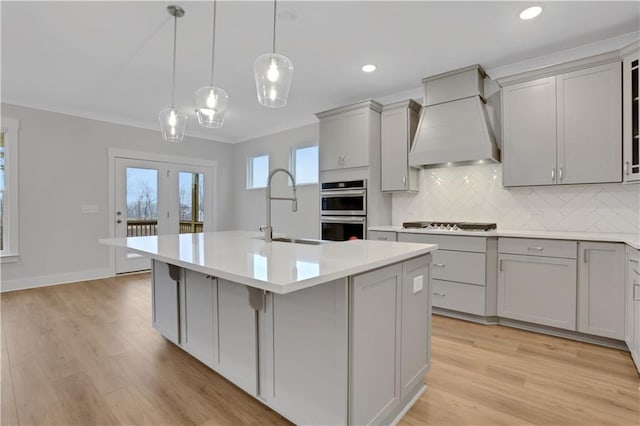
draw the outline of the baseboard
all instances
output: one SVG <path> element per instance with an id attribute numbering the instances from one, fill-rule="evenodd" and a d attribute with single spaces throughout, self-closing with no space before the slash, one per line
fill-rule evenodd
<path id="1" fill-rule="evenodd" d="M 396 426 L 420 398 L 424 393 L 427 389 L 427 386 L 421 383 L 421 385 L 416 393 L 391 422 L 389 426 Z"/>
<path id="2" fill-rule="evenodd" d="M 75 272 L 63 274 L 42 276 L 33 277 L 8 280 L 2 280 L 0 287 L 0 292 L 5 292 L 56 285 L 99 279 L 113 276 L 112 270 L 108 267 L 103 269 L 99 269 Z"/>
<path id="3" fill-rule="evenodd" d="M 498 322 L 498 317 L 494 316 L 488 316 L 488 317 L 465 313 L 446 309 L 442 308 L 432 307 L 432 313 L 437 315 L 444 316 L 476 323 L 488 325 L 496 325 Z"/>

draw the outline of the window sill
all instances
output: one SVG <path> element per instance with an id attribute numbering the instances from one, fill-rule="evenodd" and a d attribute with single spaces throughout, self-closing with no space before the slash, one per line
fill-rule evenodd
<path id="1" fill-rule="evenodd" d="M 19 258 L 19 254 L 2 254 L 4 255 L 0 255 L 0 264 L 10 263 L 14 263 L 18 262 Z"/>

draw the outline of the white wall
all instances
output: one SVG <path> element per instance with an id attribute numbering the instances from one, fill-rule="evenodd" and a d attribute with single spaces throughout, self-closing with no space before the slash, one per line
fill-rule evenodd
<path id="1" fill-rule="evenodd" d="M 292 148 L 314 145 L 318 145 L 318 124 L 314 124 L 258 138 L 234 145 L 233 158 L 233 182 L 234 201 L 233 205 L 234 219 L 233 225 L 234 229 L 256 230 L 259 225 L 265 224 L 266 218 L 265 189 L 246 189 L 247 157 L 252 156 L 269 154 L 269 170 L 279 167 L 289 169 L 289 157 Z M 298 209 L 296 213 L 291 212 L 291 203 L 284 201 L 272 201 L 272 224 L 274 228 L 274 232 L 302 238 L 319 238 L 319 185 L 299 185 L 297 190 L 298 202 Z M 287 183 L 289 179 L 284 173 L 280 173 L 274 177 L 272 188 L 272 196 L 290 196 L 291 190 Z"/>
<path id="2" fill-rule="evenodd" d="M 404 221 L 415 220 L 496 222 L 501 229 L 640 233 L 640 184 L 565 185 L 552 187 L 531 187 L 506 189 L 502 187 L 502 164 L 429 169 L 420 170 L 420 192 L 414 195 L 394 194 L 392 220 L 394 225 L 400 225 Z"/>
<path id="3" fill-rule="evenodd" d="M 20 119 L 19 148 L 19 182 L 20 256 L 17 263 L 3 264 L 1 272 L 3 290 L 88 279 L 111 274 L 108 248 L 97 241 L 108 236 L 108 160 L 107 151 L 109 147 L 145 152 L 217 161 L 217 223 L 220 230 L 231 229 L 233 225 L 232 204 L 232 168 L 233 145 L 188 137 L 180 144 L 169 144 L 162 141 L 158 132 L 10 105 L 2 104 L 2 116 Z M 80 214 L 81 204 L 96 204 L 99 210 L 98 214 Z"/>

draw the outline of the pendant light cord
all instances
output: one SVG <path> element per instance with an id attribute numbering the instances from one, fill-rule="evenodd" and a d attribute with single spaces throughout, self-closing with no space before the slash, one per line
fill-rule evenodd
<path id="1" fill-rule="evenodd" d="M 273 20 L 273 41 L 272 48 L 274 55 L 276 51 L 276 4 L 277 0 L 274 0 Z"/>
<path id="2" fill-rule="evenodd" d="M 171 109 L 174 109 L 174 102 L 175 86 L 175 82 L 176 58 L 176 54 L 177 26 L 177 17 L 178 16 L 174 15 L 174 29 L 173 52 L 173 65 L 172 70 L 173 68 L 172 84 L 171 105 Z"/>
<path id="3" fill-rule="evenodd" d="M 214 71 L 215 49 L 215 40 L 216 18 L 216 13 L 217 1 L 215 0 L 213 2 L 213 15 L 212 20 L 213 24 L 212 35 L 212 43 L 211 66 L 211 75 L 210 86 L 213 86 L 214 75 Z"/>

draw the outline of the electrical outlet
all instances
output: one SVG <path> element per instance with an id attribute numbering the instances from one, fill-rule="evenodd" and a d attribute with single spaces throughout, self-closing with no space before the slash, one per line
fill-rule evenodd
<path id="1" fill-rule="evenodd" d="M 423 290 L 423 275 L 419 275 L 421 276 L 414 277 L 413 282 L 413 292 L 414 294 L 419 292 Z"/>

